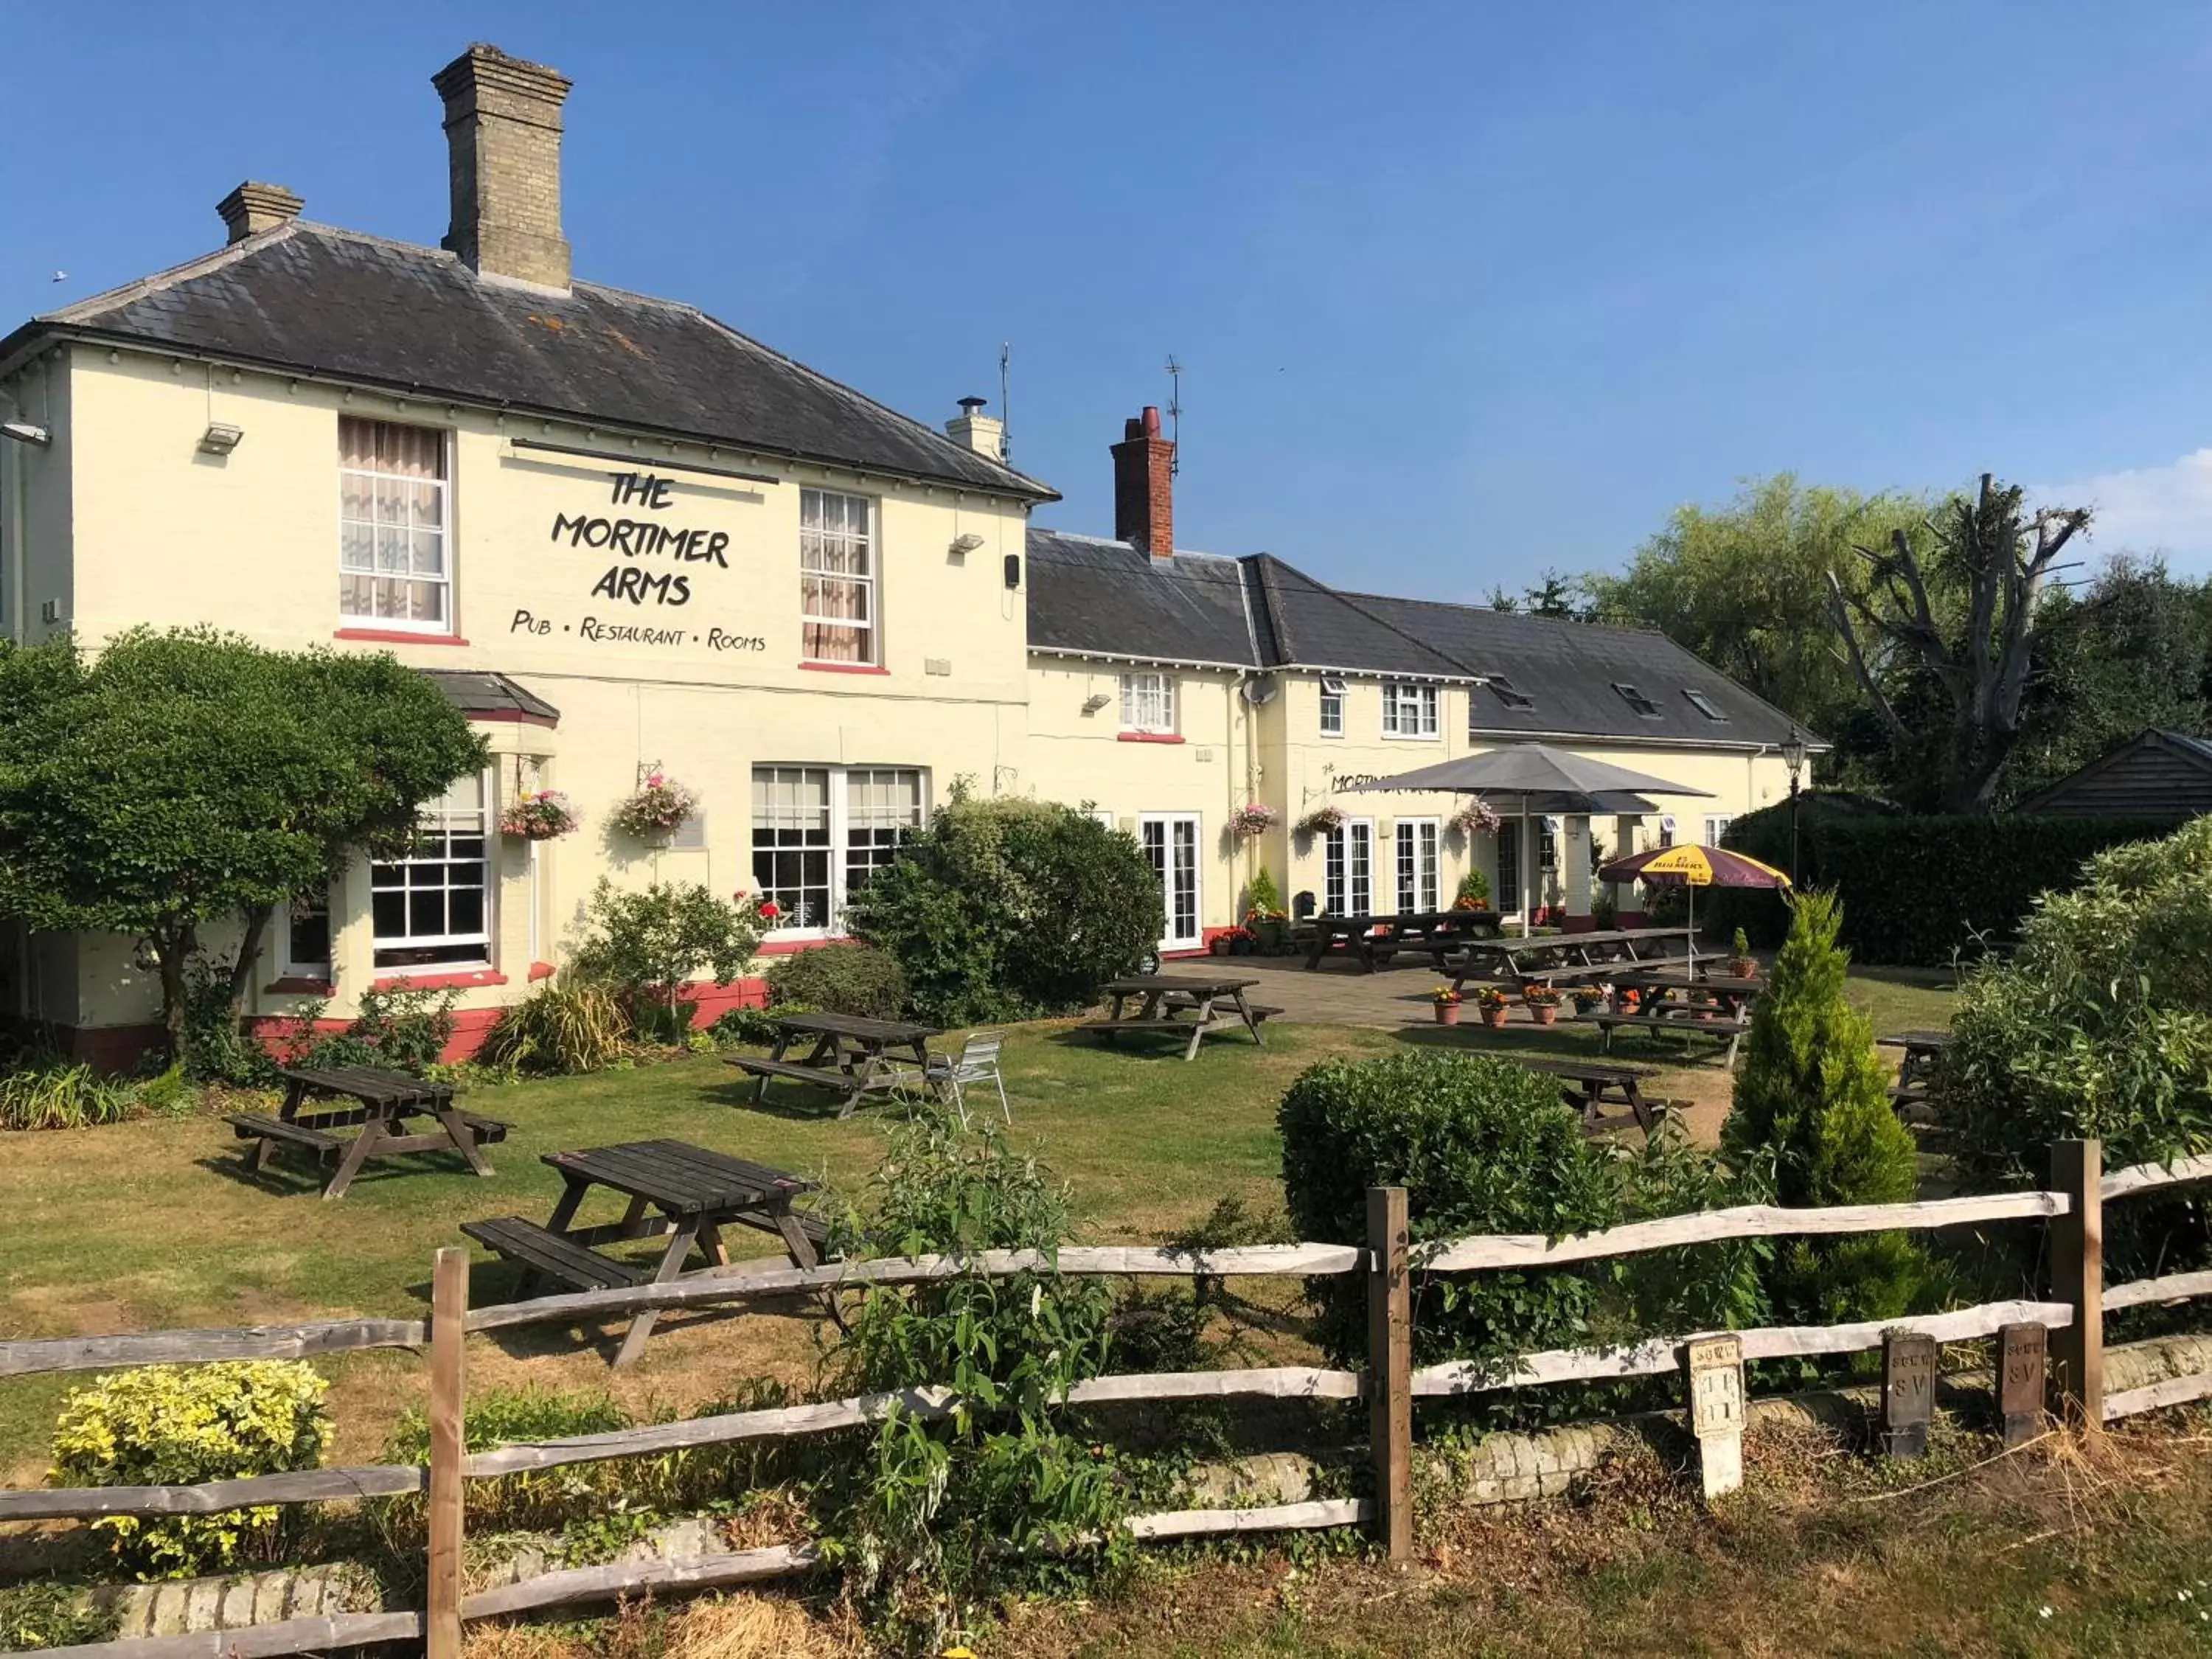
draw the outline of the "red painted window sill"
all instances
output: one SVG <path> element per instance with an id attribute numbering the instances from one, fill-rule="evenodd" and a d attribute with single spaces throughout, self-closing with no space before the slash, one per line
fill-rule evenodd
<path id="1" fill-rule="evenodd" d="M 467 639 L 458 635 L 428 634 L 402 630 L 391 630 L 361 628 L 341 628 L 334 632 L 332 638 L 342 640 L 450 647 L 465 647 L 471 643 Z"/>
<path id="2" fill-rule="evenodd" d="M 443 974 L 404 974 L 380 977 L 374 981 L 372 988 L 379 992 L 418 990 L 440 990 L 505 985 L 509 981 L 504 974 L 487 968 Z"/>
<path id="3" fill-rule="evenodd" d="M 335 988 L 331 981 L 303 976 L 282 976 L 264 987 L 264 994 L 308 994 L 327 996 L 334 994 Z"/>
<path id="4" fill-rule="evenodd" d="M 1187 740 L 1180 734 L 1129 732 L 1122 732 L 1118 734 L 1118 741 L 1127 743 L 1147 743 L 1176 744 L 1182 744 Z"/>
<path id="5" fill-rule="evenodd" d="M 533 962 L 529 968 L 527 976 L 529 981 L 533 982 L 552 976 L 556 971 L 555 964 L 544 962 Z"/>
<path id="6" fill-rule="evenodd" d="M 830 945 L 850 944 L 854 942 L 848 935 L 818 938 L 777 939 L 772 937 L 765 940 L 757 947 L 756 954 L 763 957 L 790 955 Z"/>
<path id="7" fill-rule="evenodd" d="M 890 672 L 887 667 L 874 665 L 806 661 L 798 665 L 802 671 L 871 675 L 888 675 Z"/>

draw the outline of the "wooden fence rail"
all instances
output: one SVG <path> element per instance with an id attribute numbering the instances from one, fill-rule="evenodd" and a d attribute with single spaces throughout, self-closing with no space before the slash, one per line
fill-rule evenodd
<path id="1" fill-rule="evenodd" d="M 1853 1234 L 2039 1218 L 2051 1224 L 2051 1295 L 1879 1323 L 1761 1328 L 1735 1333 L 1746 1360 L 1874 1350 L 1900 1329 L 1949 1342 L 1990 1337 L 2008 1325 L 2039 1324 L 2051 1333 L 2053 1400 L 2089 1425 L 2212 1395 L 2212 1375 L 2180 1376 L 2108 1397 L 2102 1391 L 2103 1312 L 2212 1294 L 2212 1272 L 2173 1274 L 2107 1289 L 2102 1283 L 2102 1203 L 2212 1175 L 2212 1157 L 2101 1174 L 2094 1142 L 2054 1147 L 2051 1190 L 1812 1210 L 1754 1206 L 1650 1221 L 1569 1237 L 1495 1237 L 1409 1244 L 1403 1191 L 1371 1191 L 1366 1245 L 1303 1243 L 1202 1252 L 1136 1247 L 1067 1247 L 1056 1254 L 1013 1251 L 702 1274 L 663 1283 L 468 1310 L 466 1251 L 439 1252 L 431 1321 L 360 1320 L 245 1329 L 0 1342 L 0 1376 L 233 1358 L 297 1358 L 370 1347 L 429 1347 L 431 1463 L 312 1471 L 188 1486 L 0 1492 L 0 1522 L 131 1514 L 201 1514 L 256 1505 L 428 1493 L 426 1612 L 356 1615 L 55 1650 L 90 1659 L 240 1659 L 421 1638 L 430 1659 L 457 1659 L 462 1621 L 651 1589 L 753 1583 L 812 1571 L 823 1559 L 814 1543 L 554 1573 L 465 1598 L 460 1586 L 465 1482 L 578 1463 L 865 1426 L 897 1410 L 941 1417 L 957 1404 L 950 1389 L 930 1387 L 465 1452 L 464 1335 L 550 1322 L 586 1322 L 655 1310 L 1046 1268 L 1079 1274 L 1366 1276 L 1370 1358 L 1364 1371 L 1287 1366 L 1092 1378 L 1068 1390 L 1071 1405 L 1237 1397 L 1366 1401 L 1376 1496 L 1244 1510 L 1184 1511 L 1131 1518 L 1123 1524 L 1144 1540 L 1368 1523 L 1397 1560 L 1411 1553 L 1411 1401 L 1515 1387 L 1667 1374 L 1680 1365 L 1687 1336 L 1520 1356 L 1509 1365 L 1410 1365 L 1410 1285 L 1417 1274 L 1555 1266 L 1733 1238 Z"/>

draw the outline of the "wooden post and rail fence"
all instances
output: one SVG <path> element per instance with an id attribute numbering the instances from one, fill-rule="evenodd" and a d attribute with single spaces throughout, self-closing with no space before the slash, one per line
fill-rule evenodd
<path id="1" fill-rule="evenodd" d="M 457 1659 L 464 1621 L 664 1589 L 733 1586 L 808 1573 L 822 1559 L 811 1543 L 556 1571 L 470 1595 L 462 1588 L 463 1517 L 466 1482 L 552 1467 L 859 1427 L 901 1411 L 941 1418 L 957 1403 L 951 1389 L 931 1387 L 465 1451 L 464 1355 L 467 1335 L 536 1324 L 592 1322 L 656 1310 L 722 1305 L 798 1293 L 915 1284 L 975 1273 L 1000 1276 L 1055 1266 L 1062 1274 L 1367 1277 L 1370 1344 L 1364 1370 L 1294 1367 L 1105 1376 L 1073 1385 L 1067 1404 L 1254 1397 L 1364 1400 L 1369 1407 L 1373 1496 L 1243 1509 L 1187 1510 L 1134 1516 L 1121 1523 L 1139 1540 L 1365 1525 L 1393 1561 L 1412 1555 L 1412 1420 L 1413 1401 L 1559 1382 L 1664 1375 L 1680 1368 L 1689 1336 L 1522 1355 L 1507 1367 L 1460 1362 L 1413 1368 L 1411 1285 L 1416 1274 L 1550 1267 L 1735 1238 L 1847 1235 L 2041 1218 L 2051 1227 L 2048 1299 L 2009 1301 L 1877 1323 L 1735 1331 L 1743 1360 L 1865 1352 L 1911 1336 L 1950 1343 L 1997 1336 L 2008 1327 L 2040 1327 L 2049 1334 L 2049 1409 L 2088 1429 L 2140 1412 L 2212 1397 L 2212 1372 L 2184 1376 L 2108 1396 L 2104 1389 L 2104 1312 L 2212 1295 L 2212 1272 L 2179 1273 L 2112 1287 L 2102 1283 L 2102 1205 L 2140 1193 L 2212 1177 L 2212 1156 L 2101 1175 L 2096 1142 L 2066 1142 L 2054 1149 L 2050 1189 L 1804 1211 L 1757 1206 L 1669 1217 L 1564 1238 L 1500 1235 L 1412 1244 L 1403 1188 L 1369 1191 L 1366 1246 L 1306 1243 L 1196 1251 L 1136 1247 L 1065 1247 L 1055 1257 L 1014 1250 L 713 1274 L 469 1310 L 467 1250 L 437 1253 L 429 1321 L 372 1319 L 259 1328 L 0 1341 L 0 1377 L 154 1364 L 309 1358 L 371 1347 L 429 1348 L 428 1464 L 326 1468 L 194 1485 L 0 1491 L 0 1522 L 132 1515 L 208 1514 L 243 1508 L 426 1494 L 427 1589 L 422 1611 L 349 1614 L 56 1650 L 92 1659 L 246 1659 L 396 1641 L 422 1641 L 431 1659 Z"/>

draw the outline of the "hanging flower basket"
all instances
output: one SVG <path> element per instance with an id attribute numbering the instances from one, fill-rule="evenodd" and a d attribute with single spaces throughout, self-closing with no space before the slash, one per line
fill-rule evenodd
<path id="1" fill-rule="evenodd" d="M 616 809 L 612 817 L 617 828 L 637 838 L 649 839 L 673 834 L 695 815 L 699 805 L 695 793 L 663 773 L 655 771 L 647 775 L 636 793 Z"/>
<path id="2" fill-rule="evenodd" d="M 1346 817 L 1341 809 L 1333 805 L 1324 805 L 1316 809 L 1301 819 L 1296 827 L 1299 834 L 1310 836 L 1332 833 L 1342 828 Z"/>
<path id="3" fill-rule="evenodd" d="M 1495 834 L 1501 827 L 1503 820 L 1496 810 L 1480 796 L 1472 796 L 1465 805 L 1448 820 L 1449 826 L 1471 836 L 1476 834 Z"/>
<path id="4" fill-rule="evenodd" d="M 549 789 L 523 793 L 509 803 L 501 816 L 501 832 L 510 837 L 532 842 L 550 840 L 572 833 L 579 827 L 579 819 L 568 797 L 562 791 Z"/>
<path id="5" fill-rule="evenodd" d="M 1230 815 L 1229 826 L 1232 833 L 1241 839 L 1251 839 L 1265 834 L 1279 823 L 1279 816 L 1274 808 L 1263 803 L 1251 802 L 1238 808 Z"/>

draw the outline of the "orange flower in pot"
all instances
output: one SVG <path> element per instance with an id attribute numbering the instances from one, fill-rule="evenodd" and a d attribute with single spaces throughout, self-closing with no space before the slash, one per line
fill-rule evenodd
<path id="1" fill-rule="evenodd" d="M 1505 992 L 1493 986 L 1482 988 L 1477 994 L 1477 1003 L 1484 1024 L 1492 1028 L 1503 1027 L 1506 1023 L 1510 1005 Z"/>
<path id="2" fill-rule="evenodd" d="M 1535 1023 L 1540 1025 L 1551 1025 L 1556 1023 L 1563 995 L 1559 990 L 1548 985 L 1539 985 L 1528 988 L 1522 995 Z"/>
<path id="3" fill-rule="evenodd" d="M 1462 1001 L 1462 994 L 1451 986 L 1439 984 L 1432 992 L 1430 998 L 1437 1024 L 1454 1027 L 1458 1024 Z"/>

